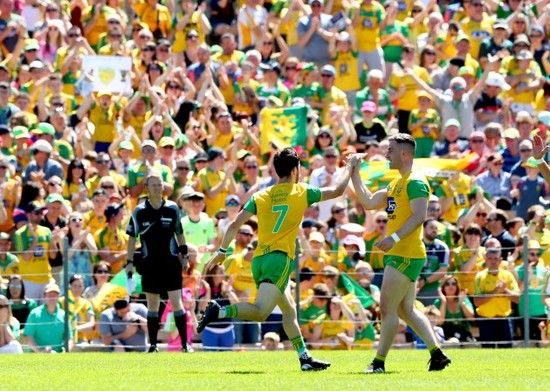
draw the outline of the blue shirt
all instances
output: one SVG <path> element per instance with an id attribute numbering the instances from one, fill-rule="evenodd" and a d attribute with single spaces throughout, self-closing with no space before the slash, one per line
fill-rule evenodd
<path id="1" fill-rule="evenodd" d="M 540 197 L 546 197 L 548 193 L 546 182 L 540 176 L 533 180 L 526 176 L 520 179 L 516 186 L 520 193 L 516 211 L 518 217 L 520 217 L 527 221 L 527 210 L 532 206 L 541 204 L 539 200 Z"/>
<path id="2" fill-rule="evenodd" d="M 509 198 L 510 196 L 511 185 L 510 181 L 511 175 L 507 172 L 500 172 L 499 177 L 494 177 L 489 170 L 487 170 L 481 174 L 476 177 L 476 184 L 482 187 L 482 189 L 490 194 L 491 198 L 495 198 L 504 197 Z"/>
<path id="3" fill-rule="evenodd" d="M 323 64 L 330 63 L 331 59 L 328 52 L 328 43 L 316 30 L 304 47 L 304 60 L 313 62 L 317 64 Z M 298 36 L 303 36 L 309 31 L 311 24 L 311 15 L 307 15 L 299 19 L 298 28 Z M 319 17 L 320 23 L 320 27 L 325 30 L 328 30 L 331 26 L 331 15 L 321 13 Z"/>
<path id="4" fill-rule="evenodd" d="M 35 160 L 32 160 L 28 165 L 24 173 L 23 177 L 23 181 L 27 181 L 31 180 L 31 173 L 36 172 L 43 171 L 45 175 L 44 176 L 44 180 L 48 180 L 53 176 L 57 176 L 61 178 L 65 177 L 61 164 L 54 160 L 50 158 L 46 160 L 44 167 L 39 167 Z"/>
<path id="5" fill-rule="evenodd" d="M 508 148 L 504 148 L 502 152 L 502 156 L 504 161 L 503 166 L 503 171 L 508 172 L 510 172 L 515 164 L 520 161 L 519 151 L 517 156 L 512 156 Z"/>
<path id="6" fill-rule="evenodd" d="M 189 78 L 195 85 L 205 70 L 206 68 L 205 64 L 201 63 L 200 61 L 189 66 L 188 71 Z M 217 75 L 219 71 L 220 65 L 216 62 L 210 60 L 209 62 L 215 85 L 216 84 L 219 88 L 219 80 Z"/>

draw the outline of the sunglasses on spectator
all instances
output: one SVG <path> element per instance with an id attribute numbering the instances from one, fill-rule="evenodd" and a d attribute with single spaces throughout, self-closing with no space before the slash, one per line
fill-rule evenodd
<path id="1" fill-rule="evenodd" d="M 82 165 L 77 165 L 73 166 L 73 169 L 84 169 L 84 166 Z"/>
<path id="2" fill-rule="evenodd" d="M 141 39 L 146 40 L 150 40 L 153 38 L 147 35 L 140 35 L 138 37 Z"/>
<path id="3" fill-rule="evenodd" d="M 22 284 L 18 284 L 14 283 L 15 284 L 10 284 L 9 287 L 17 289 L 21 289 L 22 288 Z"/>
<path id="4" fill-rule="evenodd" d="M 425 54 L 428 55 L 434 55 L 437 54 L 433 51 L 426 51 Z"/>
<path id="5" fill-rule="evenodd" d="M 167 87 L 167 89 L 171 89 L 178 90 L 180 89 L 180 86 L 176 84 L 168 84 Z"/>
<path id="6" fill-rule="evenodd" d="M 525 24 L 526 22 L 522 20 L 517 20 L 513 23 L 518 24 Z"/>
<path id="7" fill-rule="evenodd" d="M 62 107 L 64 106 L 64 102 L 52 102 L 52 106 L 57 107 Z"/>
<path id="8" fill-rule="evenodd" d="M 534 256 L 538 257 L 540 255 L 538 251 L 536 252 L 529 252 L 528 255 L 530 256 Z"/>
<path id="9" fill-rule="evenodd" d="M 242 231 L 240 231 L 237 233 L 244 235 L 248 237 L 253 237 L 253 234 L 251 233 L 246 232 Z"/>
<path id="10" fill-rule="evenodd" d="M 97 160 L 96 163 L 101 164 L 106 164 L 110 163 L 110 160 Z"/>
<path id="11" fill-rule="evenodd" d="M 171 145 L 167 145 L 160 148 L 164 149 L 174 149 L 175 147 Z"/>
<path id="12" fill-rule="evenodd" d="M 474 143 L 482 143 L 485 141 L 482 139 L 471 139 L 471 142 Z"/>
<path id="13" fill-rule="evenodd" d="M 478 217 L 487 217 L 487 213 L 481 212 L 477 212 L 476 215 Z"/>
<path id="14" fill-rule="evenodd" d="M 152 47 L 146 47 L 142 50 L 145 52 L 154 52 L 156 49 Z"/>
<path id="15" fill-rule="evenodd" d="M 244 167 L 247 169 L 256 169 L 260 166 L 256 165 L 248 165 Z"/>
<path id="16" fill-rule="evenodd" d="M 70 222 L 76 223 L 77 222 L 82 222 L 83 220 L 82 218 L 78 218 L 74 217 L 70 219 Z"/>
<path id="17" fill-rule="evenodd" d="M 201 129 L 201 126 L 199 125 L 194 125 L 193 124 L 192 129 Z"/>
<path id="18" fill-rule="evenodd" d="M 80 37 L 80 34 L 76 33 L 70 33 L 69 32 L 68 37 L 73 38 Z"/>
<path id="19" fill-rule="evenodd" d="M 109 36 L 112 38 L 119 39 L 123 36 L 120 34 L 113 34 Z"/>
<path id="20" fill-rule="evenodd" d="M 480 232 L 476 230 L 467 230 L 466 233 L 466 235 L 477 235 L 481 236 L 481 232 Z"/>
<path id="21" fill-rule="evenodd" d="M 448 286 L 457 286 L 457 282 L 455 281 L 448 281 L 443 285 Z"/>
<path id="22" fill-rule="evenodd" d="M 439 212 L 441 209 L 438 207 L 428 207 L 428 211 L 433 212 Z"/>
<path id="23" fill-rule="evenodd" d="M 148 154 L 155 153 L 156 149 L 151 147 L 147 147 L 142 149 L 142 152 Z"/>
<path id="24" fill-rule="evenodd" d="M 198 39 L 198 35 L 189 35 L 188 34 L 187 39 L 193 40 L 197 40 Z"/>
<path id="25" fill-rule="evenodd" d="M 49 181 L 48 186 L 61 186 L 61 183 L 55 182 L 50 182 Z"/>
<path id="26" fill-rule="evenodd" d="M 532 149 L 520 149 L 520 152 L 523 153 L 527 153 L 532 152 Z"/>
<path id="27" fill-rule="evenodd" d="M 98 269 L 96 273 L 97 274 L 109 274 L 109 270 L 107 269 Z"/>
<path id="28" fill-rule="evenodd" d="M 323 156 L 326 158 L 329 159 L 337 158 L 339 156 L 335 155 L 328 154 Z"/>
<path id="29" fill-rule="evenodd" d="M 57 8 L 48 8 L 47 7 L 46 12 L 56 12 L 58 11 Z"/>
<path id="30" fill-rule="evenodd" d="M 386 224 L 388 221 L 387 219 L 378 219 L 374 221 L 379 224 L 382 223 Z"/>
<path id="31" fill-rule="evenodd" d="M 288 70 L 297 70 L 297 66 L 286 66 L 285 69 Z"/>
<path id="32" fill-rule="evenodd" d="M 160 52 L 168 52 L 171 50 L 168 48 L 162 48 L 158 49 Z"/>
<path id="33" fill-rule="evenodd" d="M 341 209 L 336 209 L 332 211 L 332 213 L 337 214 L 342 212 L 345 211 L 345 208 L 339 208 Z"/>
<path id="34" fill-rule="evenodd" d="M 321 74 L 321 77 L 326 78 L 331 78 L 334 76 L 331 74 Z"/>
<path id="35" fill-rule="evenodd" d="M 108 20 L 107 23 L 110 24 L 120 24 L 120 21 L 116 20 Z"/>
<path id="36" fill-rule="evenodd" d="M 0 304 L 0 309 L 7 308 L 10 306 L 7 304 Z"/>
<path id="37" fill-rule="evenodd" d="M 232 207 L 236 207 L 240 205 L 236 200 L 232 200 L 228 202 L 227 201 L 226 206 Z"/>
<path id="38" fill-rule="evenodd" d="M 190 170 L 190 167 L 184 166 L 178 166 L 177 168 L 176 166 L 177 170 L 188 171 Z"/>
<path id="39" fill-rule="evenodd" d="M 487 221 L 490 222 L 496 221 L 497 219 L 493 217 L 494 218 L 487 218 Z"/>
<path id="40" fill-rule="evenodd" d="M 420 8 L 413 8 L 411 11 L 411 13 L 417 13 L 422 12 L 422 9 Z"/>
<path id="41" fill-rule="evenodd" d="M 115 186 L 113 185 L 102 185 L 101 188 L 107 190 L 115 189 Z"/>

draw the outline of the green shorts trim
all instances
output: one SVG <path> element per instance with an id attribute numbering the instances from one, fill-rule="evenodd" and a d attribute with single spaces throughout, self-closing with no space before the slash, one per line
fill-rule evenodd
<path id="1" fill-rule="evenodd" d="M 252 258 L 252 274 L 257 287 L 263 282 L 270 282 L 277 286 L 282 293 L 284 293 L 291 274 L 294 268 L 294 260 L 288 257 L 286 253 L 280 251 L 276 251 L 264 255 Z"/>
<path id="2" fill-rule="evenodd" d="M 383 259 L 384 267 L 389 266 L 394 268 L 408 277 L 414 282 L 416 281 L 422 270 L 425 264 L 426 260 L 423 258 L 409 258 L 392 255 L 385 255 Z"/>

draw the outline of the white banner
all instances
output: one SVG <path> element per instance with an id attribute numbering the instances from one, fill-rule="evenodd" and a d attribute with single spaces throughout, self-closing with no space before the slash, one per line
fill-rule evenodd
<path id="1" fill-rule="evenodd" d="M 131 93 L 132 89 L 131 73 L 132 61 L 132 57 L 112 56 L 83 56 L 82 65 L 82 71 L 86 76 L 90 76 L 93 83 L 93 91 L 102 91 L 106 90 L 115 93 L 121 93 L 126 94 Z M 88 95 L 83 91 L 83 95 Z"/>

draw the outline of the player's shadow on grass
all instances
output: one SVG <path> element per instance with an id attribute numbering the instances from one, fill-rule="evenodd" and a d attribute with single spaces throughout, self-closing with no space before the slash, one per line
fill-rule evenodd
<path id="1" fill-rule="evenodd" d="M 224 372 L 227 374 L 242 375 L 251 375 L 262 374 L 266 374 L 266 372 L 265 371 L 251 370 L 230 370 L 232 371 L 228 371 Z"/>

